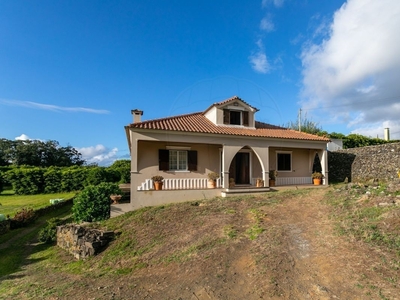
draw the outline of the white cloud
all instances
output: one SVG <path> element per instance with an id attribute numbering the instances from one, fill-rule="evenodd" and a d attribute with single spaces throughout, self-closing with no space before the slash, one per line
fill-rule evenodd
<path id="1" fill-rule="evenodd" d="M 272 4 L 276 7 L 280 7 L 283 6 L 285 0 L 262 0 L 262 6 L 263 8 L 268 7 L 266 6 L 270 3 L 274 3 Z"/>
<path id="2" fill-rule="evenodd" d="M 368 124 L 354 130 L 351 132 L 354 133 L 361 134 L 370 137 L 375 138 L 377 137 L 383 139 L 384 137 L 384 130 L 385 128 L 389 128 L 390 138 L 392 140 L 396 139 L 400 139 L 400 121 L 396 122 L 397 121 L 385 121 L 381 123 L 378 123 Z"/>
<path id="3" fill-rule="evenodd" d="M 275 27 L 274 24 L 271 19 L 271 16 L 266 16 L 261 20 L 260 24 L 260 28 L 262 31 L 269 32 L 273 31 Z"/>
<path id="4" fill-rule="evenodd" d="M 400 2 L 396 0 L 348 0 L 334 15 L 333 20 L 325 34 L 320 33 L 328 28 L 323 24 L 317 28 L 319 36 L 325 36 L 321 43 L 308 43 L 304 48 L 301 56 L 303 67 L 303 79 L 302 104 L 303 108 L 312 107 L 326 107 L 325 113 L 335 117 L 339 115 L 346 116 L 342 120 L 348 122 L 351 127 L 358 126 L 354 131 L 373 127 L 380 131 L 385 123 L 395 125 L 400 114 L 400 86 L 398 82 L 398 75 L 400 71 L 400 36 L 398 32 L 400 25 Z"/>
<path id="5" fill-rule="evenodd" d="M 20 106 L 30 108 L 31 108 L 54 111 L 59 112 L 63 111 L 68 112 L 82 112 L 100 114 L 107 114 L 110 112 L 107 110 L 102 110 L 89 108 L 79 107 L 66 107 L 48 104 L 44 104 L 35 102 L 27 101 L 14 100 L 0 99 L 0 103 L 12 106 Z"/>
<path id="6" fill-rule="evenodd" d="M 258 50 L 253 54 L 249 57 L 250 63 L 254 71 L 261 73 L 265 73 L 264 74 L 270 71 L 270 65 L 269 63 L 261 40 L 258 40 L 256 43 Z"/>
<path id="7" fill-rule="evenodd" d="M 16 137 L 15 136 L 15 140 L 20 140 L 24 141 L 27 140 L 31 140 L 31 138 L 25 134 L 21 134 L 20 136 Z"/>
<path id="8" fill-rule="evenodd" d="M 75 148 L 79 151 L 78 152 L 82 154 L 82 158 L 89 164 L 94 163 L 105 166 L 112 164 L 114 161 L 118 159 L 117 155 L 118 151 L 118 148 L 114 148 L 110 149 L 106 147 L 103 145 L 99 144 L 99 145 L 87 147 L 79 148 Z"/>

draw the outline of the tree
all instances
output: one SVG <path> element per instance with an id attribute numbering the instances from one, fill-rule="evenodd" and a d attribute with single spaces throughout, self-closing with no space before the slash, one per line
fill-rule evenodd
<path id="1" fill-rule="evenodd" d="M 307 114 L 306 113 L 302 119 L 301 118 L 300 126 L 301 132 L 304 132 L 312 134 L 317 134 L 322 131 L 322 129 L 317 122 L 312 121 L 312 120 L 307 118 Z M 284 126 L 284 127 L 295 130 L 299 130 L 299 123 L 297 119 L 296 121 L 292 121 L 288 122 L 286 126 Z"/>
<path id="2" fill-rule="evenodd" d="M 37 140 L 13 141 L 5 139 L 0 139 L 0 166 L 6 166 L 11 164 L 17 166 L 27 165 L 32 166 L 44 167 L 57 166 L 62 167 L 75 166 L 73 165 L 80 166 L 86 162 L 82 159 L 82 156 L 76 149 L 71 146 L 64 147 L 60 146 L 58 142 L 53 140 L 46 141 L 46 142 Z"/>

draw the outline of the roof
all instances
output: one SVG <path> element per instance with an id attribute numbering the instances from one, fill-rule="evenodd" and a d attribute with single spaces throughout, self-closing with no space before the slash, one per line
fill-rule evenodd
<path id="1" fill-rule="evenodd" d="M 328 138 L 297 131 L 269 124 L 256 121 L 255 124 L 255 128 L 251 128 L 238 126 L 216 125 L 204 116 L 204 112 L 199 112 L 182 115 L 159 119 L 150 120 L 131 124 L 126 127 L 133 129 L 156 130 L 182 132 L 213 134 L 217 134 L 237 136 L 257 137 L 264 138 L 275 138 L 301 140 L 318 141 L 329 142 Z"/>
<path id="2" fill-rule="evenodd" d="M 244 100 L 237 96 L 233 96 L 233 97 L 227 99 L 219 102 L 217 102 L 213 104 L 204 111 L 204 113 L 205 113 L 213 107 L 220 107 L 232 102 L 239 101 L 248 106 L 248 107 L 256 112 L 260 110 L 252 106 L 248 103 L 244 101 Z"/>

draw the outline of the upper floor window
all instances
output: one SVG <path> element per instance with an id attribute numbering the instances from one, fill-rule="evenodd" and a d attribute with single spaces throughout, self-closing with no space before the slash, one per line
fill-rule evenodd
<path id="1" fill-rule="evenodd" d="M 223 119 L 224 117 L 224 124 L 237 125 L 249 126 L 249 115 L 248 111 L 234 110 L 225 109 L 223 110 L 224 114 Z"/>

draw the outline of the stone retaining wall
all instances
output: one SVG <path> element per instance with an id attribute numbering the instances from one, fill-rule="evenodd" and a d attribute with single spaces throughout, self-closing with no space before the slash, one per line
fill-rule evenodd
<path id="1" fill-rule="evenodd" d="M 400 143 L 389 143 L 381 145 L 347 149 L 332 152 L 328 152 L 329 178 L 330 182 L 343 182 L 347 176 L 349 181 L 366 181 L 370 179 L 387 180 L 391 180 L 398 178 L 397 171 L 400 170 Z"/>
<path id="2" fill-rule="evenodd" d="M 73 224 L 67 224 L 69 225 L 57 226 L 57 245 L 70 253 L 77 259 L 83 259 L 87 257 L 95 255 L 102 251 L 114 237 L 114 232 L 110 231 L 103 231 L 95 229 L 85 228 L 84 226 Z"/>

